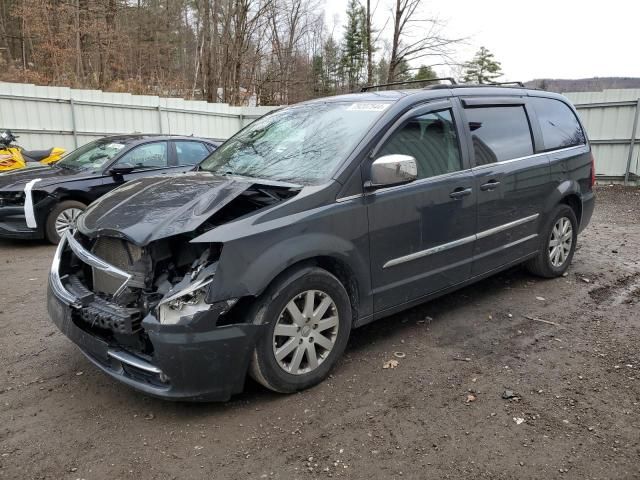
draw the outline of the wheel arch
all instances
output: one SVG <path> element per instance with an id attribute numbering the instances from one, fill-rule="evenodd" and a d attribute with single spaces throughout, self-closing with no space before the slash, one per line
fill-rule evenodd
<path id="1" fill-rule="evenodd" d="M 235 321 L 247 321 L 244 314 L 251 309 L 251 305 L 255 303 L 271 286 L 276 284 L 304 269 L 316 267 L 324 270 L 336 277 L 345 289 L 349 298 L 352 315 L 352 320 L 355 325 L 359 316 L 360 308 L 360 299 L 359 282 L 355 273 L 348 263 L 336 257 L 328 255 L 318 255 L 298 260 L 294 263 L 284 266 L 265 286 L 258 291 L 244 296 L 240 299 L 237 306 L 232 309 L 233 314 L 224 322 L 231 323 Z"/>
<path id="2" fill-rule="evenodd" d="M 307 267 L 317 267 L 327 271 L 338 279 L 345 289 L 349 297 L 352 313 L 353 322 L 356 323 L 358 317 L 360 297 L 359 288 L 359 283 L 356 274 L 346 261 L 334 256 L 328 255 L 317 255 L 299 261 L 283 269 L 270 283 L 270 285 L 288 275 L 292 272 Z"/>
<path id="3" fill-rule="evenodd" d="M 578 228 L 581 224 L 582 218 L 582 202 L 579 196 L 575 193 L 569 193 L 562 198 L 560 202 L 569 206 L 573 210 L 577 220 Z"/>
<path id="4" fill-rule="evenodd" d="M 41 218 L 42 223 L 44 224 L 45 234 L 46 236 L 46 225 L 52 212 L 63 202 L 68 201 L 75 201 L 81 203 L 85 205 L 85 207 L 89 205 L 88 201 L 80 195 L 75 195 L 74 192 L 63 192 L 65 193 L 50 195 L 54 198 L 43 212 Z"/>
<path id="5" fill-rule="evenodd" d="M 76 201 L 82 203 L 87 206 L 91 203 L 91 201 L 88 196 L 84 193 L 79 191 L 71 190 L 67 190 L 60 192 L 56 195 L 58 204 L 64 201 Z"/>
<path id="6" fill-rule="evenodd" d="M 571 180 L 565 180 L 556 187 L 548 198 L 545 207 L 545 216 L 549 216 L 553 211 L 557 205 L 562 204 L 568 205 L 573 210 L 579 226 L 581 224 L 582 216 L 582 200 L 580 188 L 578 182 Z"/>

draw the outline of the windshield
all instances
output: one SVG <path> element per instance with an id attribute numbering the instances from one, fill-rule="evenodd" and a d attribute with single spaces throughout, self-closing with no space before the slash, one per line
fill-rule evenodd
<path id="1" fill-rule="evenodd" d="M 360 103 L 328 103 L 289 107 L 259 119 L 230 139 L 209 156 L 201 165 L 200 169 L 223 175 L 236 175 L 307 184 L 320 182 L 328 177 L 337 165 L 347 157 L 373 123 L 389 105 L 389 103 Z"/>
<path id="2" fill-rule="evenodd" d="M 71 152 L 58 162 L 56 165 L 63 168 L 67 168 L 75 170 L 91 170 L 100 168 L 115 157 L 125 146 L 125 144 L 111 141 L 107 139 L 102 139 L 90 143 L 79 148 Z"/>

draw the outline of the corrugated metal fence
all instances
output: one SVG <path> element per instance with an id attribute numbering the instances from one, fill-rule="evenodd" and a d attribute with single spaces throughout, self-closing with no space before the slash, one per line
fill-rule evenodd
<path id="1" fill-rule="evenodd" d="M 599 92 L 574 92 L 565 94 L 575 105 L 586 128 L 593 147 L 594 156 L 596 161 L 596 174 L 602 180 L 629 180 L 636 184 L 640 178 L 640 135 L 638 121 L 640 113 L 640 89 L 616 89 Z"/>
<path id="2" fill-rule="evenodd" d="M 79 90 L 62 87 L 48 87 L 0 82 L 0 128 L 9 128 L 22 138 L 18 141 L 28 149 L 41 149 L 56 146 L 72 149 L 104 135 L 127 133 L 156 133 L 190 135 L 224 139 L 232 135 L 242 127 L 276 107 L 233 107 L 226 104 L 211 104 L 205 102 L 89 90 Z M 586 127 L 593 146 L 598 176 L 604 180 L 624 179 L 626 175 L 632 182 L 640 180 L 640 135 L 638 121 L 640 110 L 640 90 L 622 89 L 597 92 L 578 92 L 565 94 L 575 104 Z"/>
<path id="3" fill-rule="evenodd" d="M 54 146 L 72 149 L 106 135 L 135 133 L 191 135 L 210 138 L 226 139 L 247 124 L 276 107 L 236 107 L 225 104 L 213 104 L 202 101 L 188 101 L 180 99 L 104 92 L 93 90 L 80 90 L 63 87 L 50 87 L 0 82 L 0 129 L 9 128 L 20 138 L 19 143 L 27 149 L 43 149 Z"/>

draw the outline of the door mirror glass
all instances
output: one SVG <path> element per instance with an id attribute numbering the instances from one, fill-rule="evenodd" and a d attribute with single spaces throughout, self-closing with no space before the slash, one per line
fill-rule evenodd
<path id="1" fill-rule="evenodd" d="M 370 180 L 366 186 L 370 188 L 374 188 L 404 184 L 414 181 L 417 177 L 417 166 L 415 158 L 409 155 L 397 154 L 390 154 L 378 158 L 372 163 L 371 170 Z"/>
<path id="2" fill-rule="evenodd" d="M 128 174 L 134 171 L 135 170 L 134 166 L 128 163 L 122 162 L 123 163 L 119 163 L 108 171 L 113 175 L 123 175 Z"/>

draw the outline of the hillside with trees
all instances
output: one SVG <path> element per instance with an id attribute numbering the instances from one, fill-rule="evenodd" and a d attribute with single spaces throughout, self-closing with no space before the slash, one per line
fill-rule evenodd
<path id="1" fill-rule="evenodd" d="M 537 88 L 558 93 L 573 92 L 601 91 L 607 89 L 626 89 L 631 88 L 640 89 L 640 78 L 626 77 L 593 77 L 595 78 L 577 79 L 538 79 L 525 82 L 526 87 Z"/>
<path id="2" fill-rule="evenodd" d="M 310 98 L 357 90 L 361 85 L 435 76 L 434 67 L 449 62 L 457 39 L 447 38 L 442 23 L 428 17 L 420 7 L 422 0 L 349 0 L 345 2 L 346 22 L 339 37 L 326 23 L 323 2 L 319 0 L 3 0 L 0 5 L 0 80 L 200 99 L 236 104 L 247 103 L 251 97 L 259 105 L 287 104 Z M 376 8 L 388 10 L 390 18 L 386 25 L 374 25 L 373 12 Z M 381 41 L 383 30 L 389 40 Z"/>

